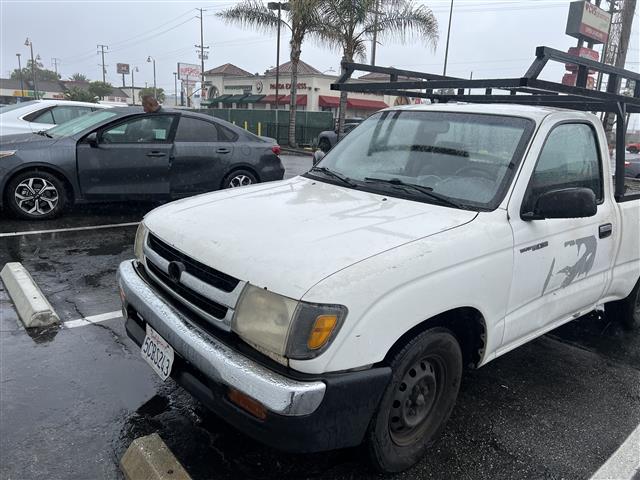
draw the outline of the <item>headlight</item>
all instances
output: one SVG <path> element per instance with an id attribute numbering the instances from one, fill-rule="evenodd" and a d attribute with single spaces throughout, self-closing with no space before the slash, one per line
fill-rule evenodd
<path id="1" fill-rule="evenodd" d="M 0 151 L 0 158 L 11 156 L 15 154 L 16 152 L 16 150 L 2 150 L 4 151 Z"/>
<path id="2" fill-rule="evenodd" d="M 138 227 L 135 238 L 134 249 L 134 253 L 137 260 L 141 262 L 143 261 L 143 248 L 146 241 L 148 230 L 142 221 Z"/>
<path id="3" fill-rule="evenodd" d="M 347 311 L 345 307 L 337 305 L 313 304 L 295 300 L 249 285 L 243 293 L 236 309 L 231 328 L 246 341 L 279 356 L 294 359 L 307 359 L 316 357 L 324 351 L 335 337 L 346 316 Z"/>

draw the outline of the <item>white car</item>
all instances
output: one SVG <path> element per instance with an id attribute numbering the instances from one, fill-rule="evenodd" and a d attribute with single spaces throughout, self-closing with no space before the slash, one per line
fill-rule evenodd
<path id="1" fill-rule="evenodd" d="M 66 122 L 88 113 L 111 106 L 93 103 L 62 100 L 34 100 L 0 107 L 0 136 L 27 133 L 36 133 Z"/>

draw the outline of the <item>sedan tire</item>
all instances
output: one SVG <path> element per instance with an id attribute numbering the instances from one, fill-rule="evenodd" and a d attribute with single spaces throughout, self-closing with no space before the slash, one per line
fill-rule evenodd
<path id="1" fill-rule="evenodd" d="M 619 321 L 625 330 L 636 330 L 640 329 L 640 278 L 628 297 L 622 300 L 612 302 L 606 305 L 606 310 L 611 314 L 613 318 Z"/>
<path id="2" fill-rule="evenodd" d="M 258 183 L 258 179 L 256 178 L 255 174 L 247 170 L 239 169 L 232 172 L 226 176 L 223 182 L 222 188 L 234 188 L 246 186 Z"/>
<path id="3" fill-rule="evenodd" d="M 54 218 L 60 215 L 64 208 L 67 200 L 67 193 L 64 183 L 55 175 L 45 172 L 33 170 L 20 173 L 9 182 L 5 191 L 5 200 L 8 207 L 14 215 L 26 220 L 46 220 Z"/>

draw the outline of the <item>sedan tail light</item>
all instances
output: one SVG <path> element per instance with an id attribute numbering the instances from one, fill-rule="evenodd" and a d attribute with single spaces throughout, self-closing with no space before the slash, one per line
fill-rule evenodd
<path id="1" fill-rule="evenodd" d="M 281 147 L 278 145 L 273 145 L 271 148 L 272 152 L 276 155 L 280 155 L 281 153 Z"/>
<path id="2" fill-rule="evenodd" d="M 626 161 L 624 162 L 625 166 L 630 166 L 631 164 L 631 162 L 630 161 Z"/>

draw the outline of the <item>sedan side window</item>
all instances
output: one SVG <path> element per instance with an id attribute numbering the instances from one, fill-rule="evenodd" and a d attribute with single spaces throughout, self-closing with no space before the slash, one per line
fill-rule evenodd
<path id="1" fill-rule="evenodd" d="M 174 117 L 165 115 L 152 114 L 144 117 L 136 117 L 116 126 L 102 132 L 101 140 L 105 143 L 167 143 L 169 140 L 170 132 Z"/>
<path id="2" fill-rule="evenodd" d="M 215 124 L 202 120 L 191 117 L 182 116 L 179 121 L 178 129 L 177 129 L 175 141 L 178 142 L 214 142 L 218 141 L 218 131 Z"/>
<path id="3" fill-rule="evenodd" d="M 34 116 L 33 113 L 29 119 L 25 118 L 25 120 L 35 123 L 50 124 L 55 124 L 51 109 L 47 109 L 47 110 Z"/>
<path id="4" fill-rule="evenodd" d="M 554 129 L 549 135 L 541 152 L 536 166 L 529 183 L 522 209 L 523 212 L 532 211 L 535 202 L 542 194 L 552 190 L 578 187 L 591 189 L 599 202 L 603 197 L 603 185 L 597 144 L 593 128 L 586 124 L 562 124 Z"/>
<path id="5" fill-rule="evenodd" d="M 92 111 L 90 107 L 66 106 L 57 106 L 52 109 L 54 123 L 59 124 L 65 123 L 78 117 L 91 112 Z"/>

